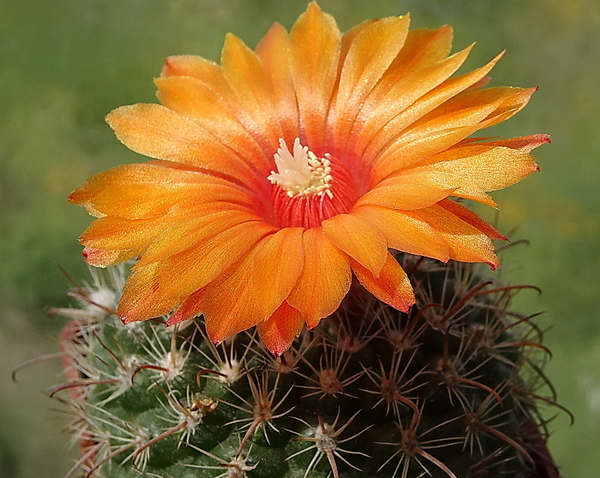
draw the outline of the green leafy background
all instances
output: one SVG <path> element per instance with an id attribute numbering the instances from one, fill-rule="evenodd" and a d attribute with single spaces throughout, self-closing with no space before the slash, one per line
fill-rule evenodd
<path id="1" fill-rule="evenodd" d="M 123 104 L 155 101 L 152 80 L 160 71 L 165 56 L 191 52 L 217 60 L 224 35 L 231 30 L 253 47 L 274 20 L 289 27 L 308 2 L 297 0 L 0 0 L 0 304 L 0 476 L 17 478 L 62 477 L 72 464 L 74 452 L 67 451 L 67 437 L 59 432 L 66 422 L 42 391 L 57 381 L 58 361 L 43 361 L 21 372 L 18 385 L 10 381 L 10 370 L 27 359 L 56 351 L 60 320 L 46 316 L 47 305 L 66 306 L 65 292 L 68 283 L 59 266 L 78 279 L 88 276 L 76 238 L 90 221 L 84 211 L 68 204 L 64 198 L 91 174 L 112 166 L 141 159 L 120 145 L 102 119 L 108 111 Z M 507 54 L 492 73 L 494 85 L 540 86 L 527 109 L 507 123 L 494 128 L 493 134 L 505 136 L 551 133 L 553 144 L 537 150 L 543 172 L 493 196 L 501 205 L 499 213 L 489 210 L 481 212 L 514 239 L 530 239 L 531 245 L 514 247 L 502 256 L 503 266 L 499 273 L 511 283 L 532 283 L 544 289 L 541 297 L 527 291 L 518 297 L 519 307 L 526 312 L 547 311 L 539 318 L 554 356 L 546 370 L 559 392 L 560 401 L 577 416 L 573 427 L 563 413 L 552 423 L 551 449 L 562 468 L 563 477 L 596 478 L 600 467 L 600 293 L 600 206 L 598 188 L 600 181 L 600 153 L 598 77 L 600 73 L 600 2 L 590 0 L 322 0 L 322 8 L 335 15 L 343 31 L 361 20 L 411 12 L 414 26 L 435 27 L 450 23 L 455 29 L 455 51 L 478 41 L 465 68 L 478 67 L 506 48 Z"/>

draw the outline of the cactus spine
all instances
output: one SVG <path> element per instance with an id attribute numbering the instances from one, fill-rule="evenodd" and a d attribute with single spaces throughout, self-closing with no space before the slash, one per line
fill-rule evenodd
<path id="1" fill-rule="evenodd" d="M 555 401 L 553 397 L 541 397 L 536 393 L 546 382 L 541 370 L 548 350 L 541 344 L 542 334 L 531 318 L 511 311 L 510 298 L 523 287 L 502 286 L 479 274 L 477 266 L 451 262 L 445 266 L 432 260 L 406 255 L 397 257 L 410 275 L 418 300 L 408 316 L 370 297 L 360 286 L 354 286 L 337 312 L 313 330 L 304 330 L 290 349 L 277 359 L 265 350 L 253 332 L 243 333 L 216 347 L 207 339 L 201 318 L 167 329 L 163 318 L 124 326 L 113 313 L 124 282 L 124 268 L 113 268 L 103 275 L 96 273 L 94 284 L 71 292 L 81 301 L 79 308 L 56 311 L 71 318 L 61 336 L 66 381 L 51 390 L 51 395 L 67 402 L 74 416 L 71 429 L 83 452 L 69 476 L 120 478 L 143 476 L 170 478 L 293 478 L 360 477 L 415 478 L 423 476 L 462 478 L 559 476 L 545 448 L 546 431 L 536 405 Z"/>

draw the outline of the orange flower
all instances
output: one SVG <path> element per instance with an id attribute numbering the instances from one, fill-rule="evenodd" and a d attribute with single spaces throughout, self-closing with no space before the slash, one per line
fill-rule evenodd
<path id="1" fill-rule="evenodd" d="M 254 51 L 233 35 L 227 35 L 220 65 L 196 56 L 171 56 L 156 83 L 161 104 L 143 104 L 121 107 L 109 114 L 107 120 L 126 147 L 157 160 L 118 167 L 96 175 L 69 197 L 97 218 L 81 237 L 87 263 L 102 267 L 138 257 L 117 311 L 125 322 L 144 320 L 172 312 L 169 325 L 204 313 L 208 333 L 216 343 L 255 325 L 269 350 L 278 355 L 287 349 L 304 324 L 313 327 L 335 311 L 349 289 L 353 275 L 377 298 L 404 312 L 415 302 L 409 279 L 388 249 L 426 256 L 445 261 L 485 262 L 495 268 L 498 262 L 490 239 L 505 239 L 498 231 L 449 196 L 495 205 L 486 192 L 510 186 L 539 168 L 529 151 L 549 140 L 545 135 L 490 141 L 470 137 L 474 132 L 508 119 L 524 107 L 535 89 L 499 87 L 482 89 L 498 57 L 485 66 L 460 76 L 452 76 L 465 60 L 471 48 L 449 56 L 452 33 L 451 28 L 409 30 L 409 16 L 366 21 L 342 35 L 333 18 L 312 2 L 288 33 L 275 23 Z"/>

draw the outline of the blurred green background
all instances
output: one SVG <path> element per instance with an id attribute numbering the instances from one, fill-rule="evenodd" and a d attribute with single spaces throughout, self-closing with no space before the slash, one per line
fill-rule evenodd
<path id="1" fill-rule="evenodd" d="M 21 372 L 18 385 L 10 382 L 10 371 L 25 360 L 57 351 L 56 337 L 62 322 L 45 314 L 47 305 L 64 306 L 67 283 L 59 265 L 78 278 L 88 277 L 76 239 L 90 221 L 85 212 L 67 203 L 65 197 L 91 174 L 118 164 L 140 160 L 115 139 L 102 117 L 113 108 L 124 104 L 155 101 L 153 81 L 167 55 L 191 52 L 217 60 L 224 35 L 231 30 L 253 47 L 274 20 L 289 27 L 308 2 L 295 0 L 0 0 L 0 301 L 0 476 L 9 478 L 62 477 L 70 467 L 74 453 L 67 451 L 67 437 L 59 432 L 66 423 L 42 391 L 56 382 L 60 364 L 49 360 Z M 547 368 L 562 403 L 577 416 L 573 427 L 563 413 L 552 423 L 551 448 L 565 478 L 597 478 L 600 467 L 600 347 L 600 192 L 600 93 L 600 1 L 589 0 L 321 0 L 322 8 L 335 15 L 343 30 L 365 19 L 412 12 L 413 26 L 436 27 L 449 23 L 455 27 L 455 51 L 478 41 L 466 67 L 478 67 L 506 48 L 508 53 L 492 73 L 494 85 L 540 86 L 527 109 L 492 132 L 506 137 L 538 133 L 551 133 L 553 144 L 539 149 L 537 156 L 544 172 L 494 196 L 501 206 L 498 219 L 501 230 L 515 239 L 528 238 L 531 246 L 517 246 L 503 255 L 502 276 L 512 283 L 533 283 L 544 289 L 541 296 L 526 291 L 517 298 L 523 312 L 547 311 L 539 318 L 554 356 Z M 488 219 L 495 220 L 495 211 L 484 211 Z"/>

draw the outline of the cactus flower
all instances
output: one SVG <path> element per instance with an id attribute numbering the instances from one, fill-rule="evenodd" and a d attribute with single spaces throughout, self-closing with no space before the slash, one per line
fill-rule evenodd
<path id="1" fill-rule="evenodd" d="M 510 186 L 538 169 L 530 150 L 548 141 L 545 135 L 491 141 L 471 135 L 507 119 L 525 107 L 534 89 L 486 87 L 488 74 L 500 57 L 477 70 L 455 76 L 472 47 L 450 55 L 452 28 L 409 30 L 409 15 L 365 21 L 342 35 L 334 19 L 312 2 L 289 31 L 275 23 L 254 51 L 233 35 L 226 36 L 220 65 L 196 56 L 170 56 L 156 83 L 161 104 L 139 104 L 117 108 L 106 119 L 125 146 L 154 160 L 117 167 L 96 175 L 68 198 L 98 217 L 80 238 L 88 264 L 103 267 L 137 258 L 117 311 L 125 323 L 170 314 L 170 325 L 203 314 L 210 339 L 218 342 L 255 325 L 269 350 L 278 356 L 285 351 L 304 326 L 313 327 L 337 309 L 355 277 L 373 296 L 403 312 L 415 302 L 411 282 L 389 249 L 446 261 L 483 262 L 494 268 L 499 264 L 491 241 L 505 236 L 452 198 L 462 198 L 496 206 L 487 192 Z"/>

